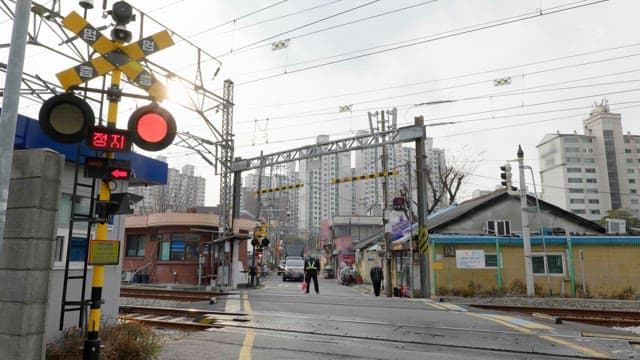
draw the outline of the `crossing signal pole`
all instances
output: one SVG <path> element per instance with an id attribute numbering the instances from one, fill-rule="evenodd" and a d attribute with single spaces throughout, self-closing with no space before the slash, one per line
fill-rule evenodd
<path id="1" fill-rule="evenodd" d="M 115 265 L 119 263 L 119 240 L 107 240 L 108 232 L 107 219 L 114 215 L 132 213 L 131 205 L 140 199 L 129 193 L 111 194 L 111 181 L 116 180 L 128 180 L 130 175 L 130 161 L 115 160 L 114 152 L 129 152 L 132 143 L 147 151 L 158 151 L 171 144 L 176 135 L 176 124 L 170 113 L 158 106 L 154 101 L 166 99 L 166 87 L 161 83 L 137 61 L 174 44 L 170 34 L 165 30 L 126 46 L 124 44 L 132 40 L 132 35 L 126 28 L 127 24 L 135 20 L 132 6 L 123 0 L 113 3 L 112 10 L 108 11 L 116 24 L 111 34 L 111 41 L 76 12 L 72 12 L 61 21 L 63 25 L 95 50 L 99 56 L 56 74 L 59 81 L 68 92 L 48 99 L 40 109 L 39 122 L 43 131 L 54 140 L 63 143 L 79 143 L 85 139 L 89 149 L 104 153 L 102 157 L 85 157 L 85 176 L 101 178 L 99 192 L 92 220 L 96 225 L 95 239 L 89 241 L 89 257 L 84 261 L 93 266 L 91 296 L 89 302 L 89 314 L 83 351 L 83 360 L 98 360 L 100 356 L 100 333 L 102 292 L 104 282 L 104 265 Z M 83 89 L 105 93 L 109 101 L 106 126 L 95 126 L 95 117 L 89 105 L 71 92 L 83 83 L 108 73 L 112 74 L 109 89 Z M 135 111 L 130 118 L 127 130 L 116 129 L 119 102 L 123 95 L 120 86 L 122 72 L 138 86 L 146 91 L 154 102 Z M 107 250 L 107 257 L 93 256 Z"/>

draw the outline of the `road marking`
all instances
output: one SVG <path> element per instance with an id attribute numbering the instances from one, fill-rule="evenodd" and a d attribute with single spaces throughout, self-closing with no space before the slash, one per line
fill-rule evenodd
<path id="1" fill-rule="evenodd" d="M 239 356 L 238 360 L 252 360 L 252 348 L 254 341 L 255 337 L 255 333 L 252 329 L 253 324 L 253 320 L 249 320 L 249 327 L 247 330 Z M 251 319 L 253 319 L 252 315 L 251 306 L 249 301 L 247 291 L 242 293 L 243 304 L 244 310 Z"/>
<path id="2" fill-rule="evenodd" d="M 467 313 L 472 316 L 492 321 L 513 329 L 517 331 L 529 334 L 533 333 L 532 329 L 541 330 L 552 330 L 553 328 L 548 326 L 525 320 L 502 315 Z M 538 335 L 539 338 L 562 345 L 583 353 L 587 354 L 596 358 L 609 359 L 609 355 L 587 347 L 575 344 L 571 342 L 547 335 Z"/>
<path id="3" fill-rule="evenodd" d="M 466 312 L 468 311 L 464 308 L 458 305 L 449 303 L 437 303 L 432 301 L 428 301 L 424 303 L 439 310 L 451 311 Z"/>
<path id="4" fill-rule="evenodd" d="M 486 314 L 466 313 L 472 316 L 477 317 L 483 319 L 492 321 L 500 324 L 520 332 L 526 333 L 530 334 L 533 331 L 526 328 L 509 322 L 504 320 L 504 319 L 497 317 L 493 317 L 492 315 Z"/>
<path id="5" fill-rule="evenodd" d="M 232 313 L 240 312 L 240 295 L 238 294 L 229 294 L 225 302 L 225 312 L 234 312 Z"/>
<path id="6" fill-rule="evenodd" d="M 604 353 L 579 345 L 570 342 L 551 336 L 544 336 L 543 334 L 540 338 L 565 346 L 584 353 L 597 358 L 608 359 L 610 358 L 608 354 Z"/>

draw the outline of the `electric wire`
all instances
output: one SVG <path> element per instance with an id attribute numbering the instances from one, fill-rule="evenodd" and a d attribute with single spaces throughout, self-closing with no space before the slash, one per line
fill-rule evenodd
<path id="1" fill-rule="evenodd" d="M 335 60 L 325 62 L 296 69 L 288 70 L 282 73 L 257 78 L 236 83 L 236 86 L 241 86 L 282 76 L 315 69 L 348 61 L 359 59 L 370 56 L 398 50 L 424 44 L 435 41 L 454 37 L 515 23 L 571 10 L 604 2 L 610 0 L 594 0 L 587 4 L 583 4 L 542 13 L 538 12 L 530 13 L 516 17 L 511 17 L 504 20 L 482 26 L 477 27 L 448 34 L 425 40 L 414 41 L 407 44 L 399 45 L 384 49 L 351 56 Z"/>
<path id="2" fill-rule="evenodd" d="M 403 7 L 380 13 L 339 24 L 305 33 L 293 36 L 286 39 L 290 41 L 313 35 L 327 31 L 369 20 L 403 11 L 429 4 L 439 1 L 440 0 L 430 0 L 419 3 Z M 240 50 L 234 50 L 233 53 L 228 53 L 224 55 L 238 54 L 246 51 L 250 51 L 269 46 L 269 44 L 265 44 L 261 45 L 258 45 Z M 238 76 L 268 71 L 282 68 L 282 66 L 278 66 L 278 67 L 238 74 Z M 300 63 L 295 63 L 291 65 L 297 65 Z"/>
<path id="3" fill-rule="evenodd" d="M 282 15 L 242 26 L 237 27 L 231 30 L 226 31 L 219 33 L 211 34 L 208 36 L 214 37 L 223 35 L 252 27 L 274 21 L 279 20 L 296 15 L 310 11 L 320 8 L 332 5 L 339 2 L 346 1 L 344 0 L 334 0 L 332 1 L 308 8 L 292 12 Z M 203 34 L 214 29 L 212 28 L 206 29 L 197 33 L 190 35 L 190 37 L 195 37 Z"/>
<path id="4" fill-rule="evenodd" d="M 280 33 L 268 37 L 258 41 L 241 46 L 239 48 L 230 50 L 230 51 L 219 55 L 218 57 L 222 57 L 231 53 L 235 51 L 239 51 L 248 47 L 267 41 L 271 40 L 279 36 L 287 34 L 316 24 L 345 14 L 354 11 L 381 1 L 382 0 L 372 0 L 367 3 L 359 5 L 337 13 L 331 15 L 296 27 Z"/>
<path id="5" fill-rule="evenodd" d="M 244 110 L 249 110 L 272 107 L 278 107 L 303 104 L 321 101 L 336 98 L 342 98 L 354 95 L 358 95 L 389 90 L 393 90 L 405 87 L 424 85 L 432 83 L 436 83 L 487 74 L 507 71 L 530 66 L 537 65 L 591 55 L 639 46 L 639 42 L 628 44 L 586 52 L 579 53 L 520 64 L 476 72 L 457 75 L 441 78 L 417 82 L 394 85 L 387 87 L 379 88 L 350 92 L 346 92 L 333 95 L 280 103 L 244 107 L 240 105 L 236 108 Z M 516 75 L 525 75 L 519 73 Z"/>

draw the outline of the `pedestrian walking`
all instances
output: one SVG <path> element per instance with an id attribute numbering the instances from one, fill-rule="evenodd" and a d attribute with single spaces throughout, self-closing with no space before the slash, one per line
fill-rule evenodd
<path id="1" fill-rule="evenodd" d="M 370 276 L 373 286 L 375 296 L 379 296 L 380 294 L 381 287 L 381 283 L 383 279 L 383 270 L 380 266 L 376 266 L 371 268 L 370 272 Z"/>
<path id="2" fill-rule="evenodd" d="M 310 286 L 310 282 L 313 278 L 315 292 L 319 295 L 318 274 L 320 267 L 319 262 L 317 258 L 310 256 L 305 261 L 304 265 L 305 277 L 305 281 L 307 284 L 306 293 L 309 293 Z"/>

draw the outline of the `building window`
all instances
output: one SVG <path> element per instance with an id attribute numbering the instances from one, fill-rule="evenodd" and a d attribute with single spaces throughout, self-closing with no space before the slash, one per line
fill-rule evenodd
<path id="1" fill-rule="evenodd" d="M 582 183 L 583 181 L 583 179 L 581 178 L 568 178 L 568 183 Z"/>
<path id="2" fill-rule="evenodd" d="M 583 137 L 582 139 L 581 137 L 581 141 L 587 143 L 592 143 L 593 141 L 593 139 L 591 138 L 587 138 Z"/>
<path id="3" fill-rule="evenodd" d="M 580 168 L 567 168 L 567 172 L 570 173 L 581 173 L 582 171 L 582 169 Z"/>
<path id="4" fill-rule="evenodd" d="M 571 211 L 576 214 L 585 214 L 585 210 L 583 209 L 572 209 Z"/>
<path id="5" fill-rule="evenodd" d="M 598 209 L 593 209 L 595 210 L 590 210 L 590 214 L 594 215 L 598 215 L 600 214 L 600 210 Z"/>
<path id="6" fill-rule="evenodd" d="M 564 137 L 564 142 L 567 143 L 577 143 L 578 141 L 579 140 L 575 137 Z"/>
<path id="7" fill-rule="evenodd" d="M 595 173 L 596 171 L 596 169 L 594 168 L 585 168 L 585 173 Z"/>
<path id="8" fill-rule="evenodd" d="M 632 168 L 627 168 L 627 174 L 634 174 L 634 169 Z"/>
<path id="9" fill-rule="evenodd" d="M 636 180 L 634 179 L 629 179 L 628 182 L 630 184 L 635 184 L 636 182 Z"/>
<path id="10" fill-rule="evenodd" d="M 588 202 L 590 204 L 599 204 L 599 199 L 589 199 Z"/>
<path id="11" fill-rule="evenodd" d="M 637 189 L 630 189 L 630 193 L 633 194 L 637 194 Z"/>
<path id="12" fill-rule="evenodd" d="M 597 182 L 596 178 L 587 178 L 586 181 L 586 183 L 595 183 Z"/>
<path id="13" fill-rule="evenodd" d="M 584 204 L 585 200 L 583 199 L 570 199 L 570 204 Z"/>
<path id="14" fill-rule="evenodd" d="M 632 150 L 631 149 L 625 148 L 624 152 L 627 154 L 633 153 L 632 152 Z"/>
<path id="15" fill-rule="evenodd" d="M 583 193 L 584 191 L 583 189 L 579 188 L 569 188 L 569 193 Z"/>
<path id="16" fill-rule="evenodd" d="M 511 236 L 510 225 L 510 221 L 506 220 L 491 220 L 487 222 L 487 234 L 493 234 L 499 236 Z"/>
<path id="17" fill-rule="evenodd" d="M 565 152 L 569 153 L 576 152 L 580 152 L 580 148 L 578 147 L 565 147 Z"/>
<path id="18" fill-rule="evenodd" d="M 638 199 L 631 199 L 630 201 L 632 205 L 638 205 L 639 201 Z"/>
<path id="19" fill-rule="evenodd" d="M 596 193 L 598 193 L 598 189 L 592 188 L 588 188 L 587 190 L 586 188 L 586 193 L 598 194 Z"/>
<path id="20" fill-rule="evenodd" d="M 566 160 L 567 163 L 580 163 L 580 158 L 572 157 L 567 157 Z"/>
<path id="21" fill-rule="evenodd" d="M 498 260 L 497 254 L 495 253 L 489 253 L 485 252 L 485 268 L 497 268 Z"/>
<path id="22" fill-rule="evenodd" d="M 591 164 L 595 163 L 595 159 L 593 158 L 584 158 L 583 161 L 584 163 L 588 163 Z"/>
<path id="23" fill-rule="evenodd" d="M 126 241 L 126 257 L 145 257 L 145 234 L 136 234 L 134 235 L 128 235 Z"/>
<path id="24" fill-rule="evenodd" d="M 64 236 L 56 236 L 55 245 L 55 250 L 54 261 L 62 261 L 63 259 Z"/>
<path id="25" fill-rule="evenodd" d="M 198 257 L 198 249 L 199 235 L 190 233 L 170 233 L 170 241 L 161 241 L 159 244 L 159 253 L 158 251 L 159 260 L 164 261 L 197 261 Z"/>
<path id="26" fill-rule="evenodd" d="M 564 275 L 564 263 L 563 254 L 559 253 L 548 253 L 545 258 L 544 254 L 537 253 L 532 255 L 532 259 L 533 271 L 534 274 L 543 275 L 551 274 L 552 275 Z M 546 268 L 548 272 L 544 270 Z"/>
<path id="27" fill-rule="evenodd" d="M 633 161 L 633 159 L 628 158 L 624 160 L 626 161 L 625 162 L 629 164 L 631 164 Z M 639 161 L 640 163 L 640 160 Z"/>

